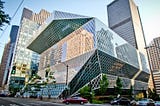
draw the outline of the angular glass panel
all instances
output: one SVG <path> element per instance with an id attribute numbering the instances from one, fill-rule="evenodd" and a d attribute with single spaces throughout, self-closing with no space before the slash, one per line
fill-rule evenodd
<path id="1" fill-rule="evenodd" d="M 148 73 L 149 73 L 148 64 L 144 55 L 145 54 L 139 53 L 140 55 L 141 63 L 142 67 L 142 71 L 144 71 Z"/>
<path id="2" fill-rule="evenodd" d="M 43 30 L 40 34 L 28 47 L 28 48 L 37 52 L 37 53 L 41 53 L 52 46 L 65 37 L 69 34 L 71 33 L 90 20 L 92 19 L 90 18 L 85 18 L 83 19 L 68 19 L 54 20 L 47 26 L 45 30 Z"/>
<path id="3" fill-rule="evenodd" d="M 123 39 L 114 32 L 108 28 L 107 27 L 107 26 L 97 19 L 95 19 L 96 36 L 97 44 L 97 49 L 98 49 L 114 57 L 118 58 L 123 61 L 128 63 L 136 67 L 136 68 L 140 68 L 139 67 L 138 59 L 137 50 Z"/>

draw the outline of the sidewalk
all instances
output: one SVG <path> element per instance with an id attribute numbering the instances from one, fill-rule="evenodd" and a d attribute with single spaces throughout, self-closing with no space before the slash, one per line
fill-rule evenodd
<path id="1" fill-rule="evenodd" d="M 37 98 L 26 98 L 28 99 L 40 101 L 49 102 L 58 103 L 62 103 L 63 99 L 49 98 L 51 99 L 47 98 L 41 98 L 43 99 Z"/>

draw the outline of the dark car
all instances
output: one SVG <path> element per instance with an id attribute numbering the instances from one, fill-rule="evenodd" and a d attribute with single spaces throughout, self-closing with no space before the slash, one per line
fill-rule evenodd
<path id="1" fill-rule="evenodd" d="M 113 105 L 126 105 L 130 106 L 130 100 L 129 99 L 124 97 L 119 97 L 121 98 L 116 98 L 110 102 L 112 106 Z"/>
<path id="2" fill-rule="evenodd" d="M 76 103 L 80 104 L 83 104 L 88 102 L 88 100 L 81 97 L 72 97 L 70 98 L 65 99 L 64 98 L 63 103 L 70 104 L 68 103 L 78 104 Z"/>
<path id="3" fill-rule="evenodd" d="M 160 106 L 160 101 L 155 101 L 155 106 Z"/>
<path id="4" fill-rule="evenodd" d="M 7 95 L 3 93 L 0 93 L 0 97 L 6 97 Z"/>
<path id="5" fill-rule="evenodd" d="M 155 104 L 153 100 L 148 98 L 144 98 L 142 99 L 137 102 L 137 106 L 155 106 Z"/>

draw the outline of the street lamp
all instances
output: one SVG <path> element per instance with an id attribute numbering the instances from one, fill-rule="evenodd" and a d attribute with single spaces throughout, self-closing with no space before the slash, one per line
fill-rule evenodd
<path id="1" fill-rule="evenodd" d="M 64 63 L 63 63 L 66 67 L 66 87 L 68 84 L 68 66 L 69 68 L 68 64 Z"/>
<path id="2" fill-rule="evenodd" d="M 66 86 L 68 86 L 68 65 L 66 65 L 67 69 L 66 76 Z"/>
<path id="3" fill-rule="evenodd" d="M 66 67 L 66 88 L 67 86 L 66 91 L 66 98 L 68 95 L 68 90 L 71 88 L 68 88 L 68 66 L 69 68 L 68 64 L 64 63 L 63 63 Z"/>

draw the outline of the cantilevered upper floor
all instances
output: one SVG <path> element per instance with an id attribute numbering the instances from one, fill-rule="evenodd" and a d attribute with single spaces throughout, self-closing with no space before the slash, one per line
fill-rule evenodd
<path id="1" fill-rule="evenodd" d="M 71 79 L 70 78 L 71 83 L 70 87 L 74 88 L 76 90 L 72 92 L 74 93 L 80 88 L 75 88 L 75 83 L 80 85 L 78 87 L 83 87 L 88 81 L 92 80 L 96 77 L 103 73 L 114 76 L 119 76 L 124 78 L 129 82 L 131 79 L 139 81 L 143 83 L 147 84 L 149 76 L 149 71 L 146 59 L 144 55 L 137 50 L 127 42 L 110 29 L 102 22 L 96 18 L 92 17 L 88 17 L 76 15 L 72 15 L 69 13 L 60 12 L 58 13 L 67 18 L 52 18 L 50 22 L 37 36 L 29 45 L 28 48 L 42 55 L 43 59 L 42 65 L 40 65 L 40 69 L 45 68 L 48 62 L 54 71 L 54 75 L 57 81 L 64 81 L 60 83 L 65 83 L 65 76 L 64 78 L 58 75 L 66 75 L 66 68 L 61 64 L 66 63 L 70 66 L 69 72 L 74 72 Z M 82 80 L 81 82 L 77 83 L 77 80 Z M 139 82 L 134 85 L 139 86 Z M 71 15 L 73 17 L 68 17 Z"/>

